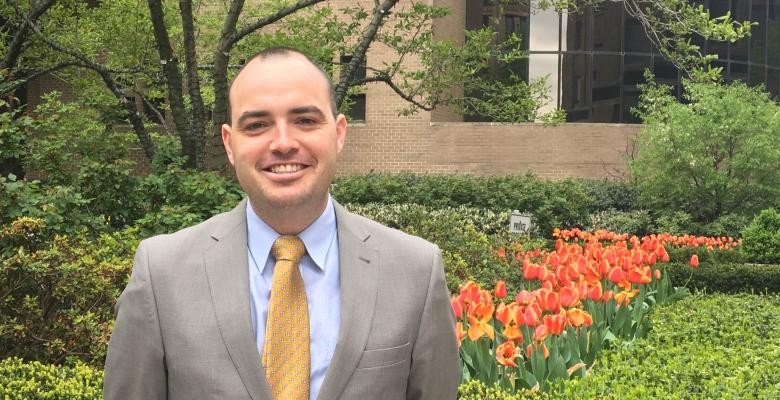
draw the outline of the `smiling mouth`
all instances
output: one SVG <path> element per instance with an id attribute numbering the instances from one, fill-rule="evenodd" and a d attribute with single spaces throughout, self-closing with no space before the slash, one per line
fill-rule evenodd
<path id="1" fill-rule="evenodd" d="M 307 167 L 301 164 L 280 164 L 269 167 L 265 170 L 278 174 L 288 174 L 295 173 Z"/>

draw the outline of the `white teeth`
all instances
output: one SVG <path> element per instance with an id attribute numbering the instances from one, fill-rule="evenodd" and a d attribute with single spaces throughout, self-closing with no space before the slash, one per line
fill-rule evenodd
<path id="1" fill-rule="evenodd" d="M 271 166 L 271 171 L 275 173 L 293 173 L 303 169 L 303 166 L 299 164 L 284 164 L 280 165 L 276 165 L 272 167 Z"/>

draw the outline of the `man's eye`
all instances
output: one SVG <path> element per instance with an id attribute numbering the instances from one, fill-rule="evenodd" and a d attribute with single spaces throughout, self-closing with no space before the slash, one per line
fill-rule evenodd
<path id="1" fill-rule="evenodd" d="M 254 122 L 246 124 L 244 128 L 244 129 L 248 131 L 252 131 L 259 130 L 264 128 L 268 125 L 267 124 L 263 122 Z"/>
<path id="2" fill-rule="evenodd" d="M 309 118 L 299 118 L 297 122 L 302 125 L 312 125 L 317 124 L 317 121 L 315 119 Z"/>

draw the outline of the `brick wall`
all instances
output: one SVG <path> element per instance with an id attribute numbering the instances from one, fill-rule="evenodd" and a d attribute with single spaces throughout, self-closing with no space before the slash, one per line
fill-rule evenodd
<path id="1" fill-rule="evenodd" d="M 530 170 L 540 176 L 555 179 L 566 177 L 586 177 L 590 178 L 623 177 L 627 169 L 626 154 L 638 130 L 638 125 L 572 123 L 555 126 L 536 124 L 444 123 L 416 123 L 405 121 L 394 126 L 367 123 L 349 127 L 344 151 L 340 161 L 339 174 L 412 171 L 423 173 L 464 173 L 478 175 L 522 174 Z"/>

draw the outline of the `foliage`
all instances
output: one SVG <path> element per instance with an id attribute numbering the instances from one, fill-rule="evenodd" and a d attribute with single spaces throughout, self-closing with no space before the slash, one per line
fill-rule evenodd
<path id="1" fill-rule="evenodd" d="M 523 390 L 512 393 L 512 392 L 501 388 L 497 385 L 491 386 L 487 386 L 483 383 L 477 380 L 471 380 L 460 384 L 458 392 L 458 400 L 515 400 L 546 399 L 550 398 L 547 394 L 539 391 Z"/>
<path id="2" fill-rule="evenodd" d="M 531 174 L 523 175 L 492 177 L 476 177 L 464 175 L 416 175 L 409 173 L 393 175 L 371 173 L 338 178 L 330 191 L 336 199 L 344 203 L 380 203 L 385 204 L 414 203 L 438 208 L 463 206 L 485 208 L 496 211 L 515 210 L 532 214 L 533 236 L 549 237 L 554 227 L 571 227 L 584 225 L 591 200 L 580 184 L 573 180 L 551 181 L 540 179 Z"/>
<path id="3" fill-rule="evenodd" d="M 648 211 L 644 210 L 626 211 L 619 211 L 613 210 L 602 211 L 590 214 L 588 223 L 586 226 L 588 230 L 594 230 L 603 229 L 620 233 L 628 233 L 641 236 L 652 232 L 652 220 Z"/>
<path id="4" fill-rule="evenodd" d="M 64 102 L 57 91 L 43 95 L 42 104 L 35 108 L 35 119 L 28 136 L 29 145 L 26 167 L 45 176 L 48 182 L 56 184 L 69 184 L 74 182 L 81 164 L 92 162 L 103 164 L 114 163 L 126 157 L 128 145 L 132 143 L 132 137 L 111 131 L 113 126 L 100 122 L 99 114 L 95 109 L 78 102 Z M 124 165 L 122 169 L 128 169 L 129 165 Z"/>
<path id="5" fill-rule="evenodd" d="M 743 240 L 743 246 L 741 249 L 749 262 L 762 263 L 769 263 L 780 264 L 780 213 L 772 208 L 761 211 L 753 220 L 742 232 Z"/>
<path id="6" fill-rule="evenodd" d="M 230 210 L 243 198 L 244 194 L 234 179 L 223 176 L 216 172 L 203 172 L 183 169 L 181 165 L 174 162 L 160 173 L 147 175 L 141 182 L 139 189 L 143 204 L 143 216 L 136 221 L 144 237 L 162 233 L 170 233 L 206 219 L 218 213 Z"/>
<path id="7" fill-rule="evenodd" d="M 44 244 L 33 242 L 33 247 L 24 242 L 4 257 L 0 266 L 0 358 L 16 356 L 31 360 L 60 363 L 70 356 L 99 366 L 103 361 L 113 318 L 113 306 L 128 278 L 134 249 L 138 242 L 137 231 L 132 229 L 110 234 L 103 234 L 93 240 L 83 234 L 69 236 L 57 236 Z M 25 223 L 25 230 L 4 227 L 1 235 L 35 237 L 44 227 L 40 224 Z"/>
<path id="8" fill-rule="evenodd" d="M 77 190 L 70 186 L 46 185 L 38 181 L 29 181 L 10 179 L 0 177 L 0 224 L 9 224 L 20 217 L 29 217 L 42 219 L 45 225 L 41 234 L 44 238 L 50 238 L 57 234 L 71 234 L 85 228 L 92 232 L 98 231 L 105 228 L 104 220 L 90 211 L 89 206 L 89 200 L 84 198 Z M 0 248 L 4 247 L 3 243 Z"/>
<path id="9" fill-rule="evenodd" d="M 777 379 L 780 374 L 780 299 L 775 295 L 735 295 L 694 296 L 674 304 L 656 308 L 650 316 L 653 328 L 647 338 L 615 346 L 600 357 L 596 367 L 584 379 L 565 382 L 550 394 L 560 398 L 585 398 L 614 399 L 639 398 L 683 398 L 687 399 L 740 398 L 771 399 L 780 397 L 780 386 Z"/>
<path id="10" fill-rule="evenodd" d="M 692 290 L 721 293 L 780 293 L 780 264 L 755 265 L 736 262 L 736 263 L 714 261 L 702 261 L 699 267 L 695 269 L 688 268 L 686 263 L 672 263 L 666 269 L 672 281 L 678 285 L 685 285 Z"/>
<path id="11" fill-rule="evenodd" d="M 0 398 L 7 400 L 102 400 L 103 373 L 101 369 L 92 367 L 78 362 L 68 366 L 61 366 L 45 364 L 36 361 L 26 362 L 19 358 L 13 357 L 0 360 Z"/>
<path id="12" fill-rule="evenodd" d="M 0 111 L 0 176 L 6 176 L 6 174 L 13 172 L 12 164 L 18 163 L 26 157 L 27 151 L 25 141 L 27 132 L 33 124 L 33 119 L 26 115 L 23 115 L 20 109 L 5 111 Z M 0 110 L 6 110 L 11 106 L 6 100 L 0 100 Z"/>
<path id="13" fill-rule="evenodd" d="M 776 136 L 780 129 L 780 107 L 761 90 L 738 82 L 726 84 L 684 81 L 686 103 L 678 103 L 665 86 L 657 84 L 651 79 L 642 89 L 639 112 L 645 123 L 639 135 L 639 157 L 629 164 L 640 191 L 643 204 L 652 209 L 680 210 L 689 213 L 695 222 L 710 222 L 726 213 L 750 215 L 770 206 L 776 206 L 780 197 L 780 147 Z"/>
<path id="14" fill-rule="evenodd" d="M 593 212 L 613 210 L 622 211 L 632 211 L 638 209 L 638 193 L 634 185 L 630 183 L 616 180 L 603 180 L 581 179 L 577 181 L 582 184 L 585 190 L 588 194 L 591 200 L 590 210 Z"/>

